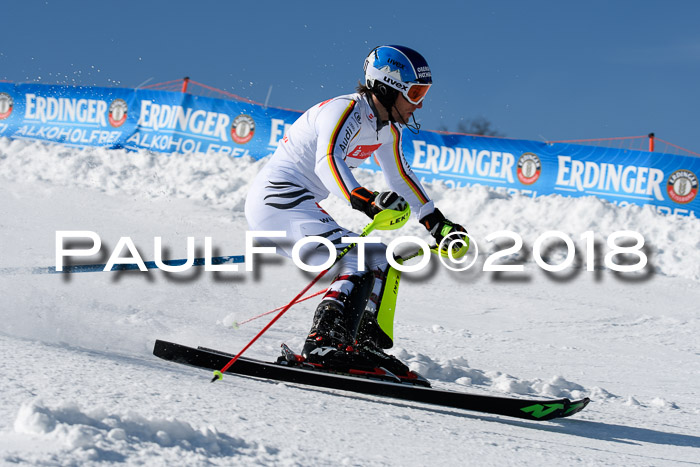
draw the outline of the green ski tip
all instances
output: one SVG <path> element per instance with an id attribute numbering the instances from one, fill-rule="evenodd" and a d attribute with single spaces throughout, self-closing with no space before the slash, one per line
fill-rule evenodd
<path id="1" fill-rule="evenodd" d="M 548 415 L 557 410 L 563 410 L 565 406 L 559 403 L 554 403 L 550 404 L 537 404 L 522 408 L 520 410 L 526 413 L 530 413 L 532 417 L 538 419 L 542 418 Z"/>

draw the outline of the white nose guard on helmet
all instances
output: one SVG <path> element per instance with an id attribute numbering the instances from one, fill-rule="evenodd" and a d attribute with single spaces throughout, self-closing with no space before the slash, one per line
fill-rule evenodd
<path id="1" fill-rule="evenodd" d="M 371 51 L 364 63 L 365 80 L 368 87 L 372 88 L 377 81 L 399 91 L 410 103 L 417 105 L 422 102 L 432 83 L 431 71 L 425 59 L 417 52 L 407 47 L 391 45 L 378 47 Z"/>

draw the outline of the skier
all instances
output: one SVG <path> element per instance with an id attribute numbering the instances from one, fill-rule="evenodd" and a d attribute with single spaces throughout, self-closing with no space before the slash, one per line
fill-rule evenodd
<path id="1" fill-rule="evenodd" d="M 250 230 L 286 230 L 286 238 L 264 238 L 261 243 L 276 246 L 283 255 L 291 257 L 294 242 L 311 235 L 324 237 L 331 241 L 340 253 L 347 245 L 339 239 L 358 235 L 342 227 L 316 203 L 334 194 L 371 218 L 384 209 L 403 211 L 407 203 L 438 244 L 452 232 L 463 238 L 464 228 L 448 219 L 436 208 L 402 154 L 401 133 L 404 126 L 416 134 L 420 127 L 412 113 L 423 107 L 423 100 L 432 83 L 431 72 L 426 60 L 417 52 L 405 46 L 388 45 L 374 48 L 364 61 L 364 84 L 359 83 L 356 93 L 332 98 L 310 108 L 291 126 L 272 157 L 255 179 L 247 197 L 245 211 Z M 385 369 L 396 375 L 408 374 L 408 367 L 382 350 L 393 346 L 393 336 L 377 323 L 382 322 L 384 287 L 390 267 L 385 256 L 386 246 L 382 244 L 366 244 L 364 267 L 358 264 L 357 247 L 345 255 L 336 267 L 340 270 L 316 310 L 302 353 L 307 361 L 340 370 L 359 367 Z M 378 193 L 360 185 L 350 171 L 373 154 L 376 158 L 391 191 Z M 299 252 L 305 263 L 311 265 L 323 264 L 328 258 L 327 248 L 308 242 Z M 393 306 L 389 306 L 390 317 L 393 321 Z"/>

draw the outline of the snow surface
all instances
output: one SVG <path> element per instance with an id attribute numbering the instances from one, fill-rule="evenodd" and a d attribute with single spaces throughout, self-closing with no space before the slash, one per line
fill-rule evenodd
<path id="1" fill-rule="evenodd" d="M 154 259 L 153 236 L 162 236 L 166 257 L 185 258 L 186 237 L 193 236 L 201 257 L 204 236 L 212 236 L 216 255 L 243 255 L 246 224 L 242 210 L 248 184 L 264 162 L 215 156 L 172 156 L 99 149 L 79 149 L 0 138 L 0 344 L 1 350 L 0 463 L 30 465 L 407 465 L 683 465 L 700 463 L 700 316 L 700 220 L 661 215 L 647 208 L 617 206 L 595 198 L 529 197 L 505 194 L 480 186 L 455 191 L 436 184 L 427 187 L 443 212 L 466 226 L 481 248 L 480 260 L 468 272 L 448 272 L 433 259 L 425 271 L 403 275 L 392 351 L 439 387 L 481 393 L 593 398 L 587 410 L 570 418 L 551 422 L 531 422 L 335 391 L 228 376 L 221 383 L 209 384 L 211 373 L 162 361 L 150 355 L 156 338 L 238 352 L 270 319 L 260 318 L 236 328 L 231 325 L 288 302 L 312 278 L 287 260 L 270 256 L 257 261 L 255 273 L 212 273 L 196 267 L 184 273 L 138 272 L 30 275 L 16 268 L 54 266 L 56 230 L 91 230 L 101 235 L 102 253 L 85 261 L 104 264 L 120 237 L 131 237 L 145 261 Z M 595 272 L 575 266 L 559 273 L 544 273 L 531 255 L 534 239 L 550 229 L 563 231 L 577 243 L 577 265 L 585 259 L 582 232 L 594 231 L 599 244 Z M 300 349 L 315 307 L 316 299 L 294 307 L 247 352 L 250 357 L 273 359 L 282 341 Z M 650 265 L 639 273 L 612 273 L 602 265 L 607 235 L 619 230 L 636 230 L 644 236 Z M 497 248 L 484 237 L 499 230 L 516 231 L 525 241 L 520 253 L 507 258 L 525 265 L 522 273 L 483 273 L 483 259 Z M 323 204 L 343 224 L 359 230 L 366 220 L 335 199 Z M 381 175 L 360 171 L 358 178 L 371 188 L 382 188 Z M 403 230 L 386 235 L 427 235 L 414 219 Z M 564 258 L 564 248 L 554 247 L 547 261 L 555 265 Z M 501 238 L 500 249 L 511 245 Z"/>

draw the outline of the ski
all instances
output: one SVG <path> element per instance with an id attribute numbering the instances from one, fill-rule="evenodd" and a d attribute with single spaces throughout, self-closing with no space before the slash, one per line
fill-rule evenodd
<path id="1" fill-rule="evenodd" d="M 473 411 L 531 420 L 541 421 L 570 416 L 583 410 L 590 401 L 588 398 L 572 401 L 566 398 L 549 400 L 535 399 L 524 399 L 509 397 L 473 394 L 432 388 L 413 383 L 394 381 L 395 375 L 361 375 L 337 373 L 294 364 L 290 365 L 283 357 L 279 363 L 268 362 L 241 357 L 228 369 L 227 373 L 299 384 L 354 392 Z M 232 354 L 202 347 L 194 348 L 161 340 L 156 340 L 153 352 L 155 356 L 165 360 L 209 370 L 219 370 L 230 361 Z"/>

